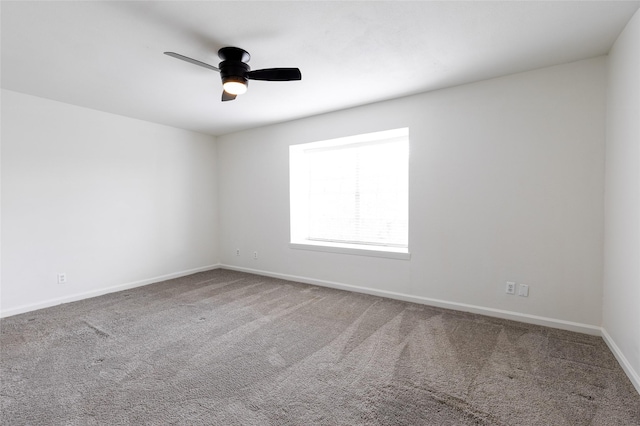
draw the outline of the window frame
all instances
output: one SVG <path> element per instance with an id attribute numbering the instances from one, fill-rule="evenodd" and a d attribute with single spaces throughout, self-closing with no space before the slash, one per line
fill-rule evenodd
<path id="1" fill-rule="evenodd" d="M 409 128 L 401 128 L 334 139 L 293 145 L 289 145 L 290 199 L 290 230 L 289 247 L 294 249 L 367 256 L 407 260 L 411 258 L 409 247 L 409 233 L 407 228 L 407 247 L 401 247 L 386 245 L 333 241 L 312 240 L 302 236 L 308 229 L 308 208 L 304 206 L 305 202 L 299 200 L 300 194 L 308 194 L 307 180 L 298 178 L 306 174 L 305 151 L 336 149 L 352 145 L 373 144 L 400 138 L 406 139 L 410 151 Z M 407 156 L 407 198 L 409 195 L 408 183 L 409 179 L 409 160 Z M 409 212 L 407 211 L 407 227 L 409 224 Z M 407 209 L 410 201 L 407 199 Z"/>

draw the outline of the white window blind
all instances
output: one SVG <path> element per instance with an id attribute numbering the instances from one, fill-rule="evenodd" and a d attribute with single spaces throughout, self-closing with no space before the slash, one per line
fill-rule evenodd
<path id="1" fill-rule="evenodd" d="M 408 176 L 409 152 L 408 129 L 395 130 L 291 147 L 291 163 L 292 239 L 321 242 L 329 242 L 382 247 L 406 248 L 408 244 Z"/>

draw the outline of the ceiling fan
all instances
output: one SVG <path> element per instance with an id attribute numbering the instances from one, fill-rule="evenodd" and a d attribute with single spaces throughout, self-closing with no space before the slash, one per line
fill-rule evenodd
<path id="1" fill-rule="evenodd" d="M 164 52 L 165 54 L 181 60 L 219 72 L 223 83 L 222 101 L 229 101 L 234 100 L 236 96 L 246 92 L 249 80 L 280 81 L 302 80 L 301 71 L 297 68 L 270 68 L 251 71 L 247 63 L 250 59 L 249 53 L 242 49 L 235 47 L 225 47 L 218 50 L 218 55 L 222 61 L 216 67 L 174 52 Z"/>

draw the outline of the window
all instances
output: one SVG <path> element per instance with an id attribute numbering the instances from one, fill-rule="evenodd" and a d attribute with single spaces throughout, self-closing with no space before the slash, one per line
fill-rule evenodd
<path id="1" fill-rule="evenodd" d="M 291 243 L 293 248 L 333 251 L 408 259 L 408 177 L 409 151 L 408 128 L 403 128 L 350 137 L 290 146 Z"/>

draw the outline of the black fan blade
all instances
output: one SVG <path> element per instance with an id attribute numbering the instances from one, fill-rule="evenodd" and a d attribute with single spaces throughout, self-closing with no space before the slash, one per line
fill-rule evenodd
<path id="1" fill-rule="evenodd" d="M 282 81 L 301 80 L 302 78 L 300 70 L 297 68 L 272 68 L 268 69 L 263 69 L 251 71 L 247 72 L 247 78 L 254 80 L 277 81 Z"/>
<path id="2" fill-rule="evenodd" d="M 227 92 L 223 90 L 222 95 L 222 101 L 229 101 L 234 100 L 236 99 L 236 95 L 230 94 Z"/>
<path id="3" fill-rule="evenodd" d="M 164 52 L 164 54 L 196 65 L 213 70 L 219 72 L 220 72 L 220 69 L 216 67 L 197 60 L 187 57 L 183 55 L 172 52 Z"/>

